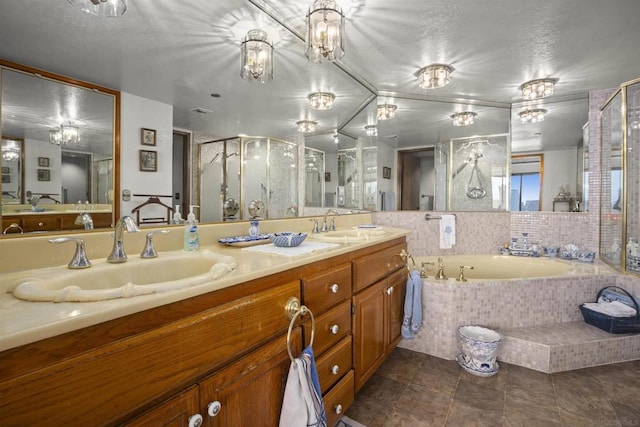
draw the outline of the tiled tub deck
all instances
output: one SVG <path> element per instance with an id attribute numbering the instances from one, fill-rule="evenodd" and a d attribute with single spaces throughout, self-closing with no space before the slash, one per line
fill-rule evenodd
<path id="1" fill-rule="evenodd" d="M 399 346 L 450 360 L 458 354 L 457 327 L 464 325 L 479 325 L 496 330 L 504 336 L 498 359 L 513 364 L 548 373 L 632 360 L 640 359 L 640 334 L 609 334 L 584 322 L 579 307 L 582 302 L 594 301 L 597 293 L 602 287 L 615 285 L 620 286 L 636 295 L 640 294 L 640 286 L 636 278 L 617 274 L 606 269 L 594 267 L 591 273 L 582 268 L 567 276 L 546 278 L 472 281 L 462 283 L 450 278 L 446 281 L 437 281 L 431 277 L 423 280 L 423 327 L 413 340 L 402 340 Z"/>

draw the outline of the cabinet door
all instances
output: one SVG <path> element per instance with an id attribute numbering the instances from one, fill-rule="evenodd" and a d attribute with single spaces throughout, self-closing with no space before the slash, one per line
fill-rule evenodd
<path id="1" fill-rule="evenodd" d="M 385 311 L 387 296 L 386 290 L 387 279 L 383 279 L 357 294 L 353 298 L 353 303 L 355 310 L 353 320 L 354 350 L 355 386 L 356 393 L 367 380 L 383 362 L 386 355 L 387 322 L 385 316 Z"/>
<path id="2" fill-rule="evenodd" d="M 406 290 L 406 286 L 408 274 L 407 269 L 401 269 L 391 275 L 388 280 L 387 290 L 388 316 L 388 324 L 387 353 L 390 353 L 396 346 L 401 339 L 401 330 L 404 313 L 404 303 Z"/>
<path id="3" fill-rule="evenodd" d="M 287 352 L 286 335 L 276 339 L 226 367 L 200 383 L 200 406 L 204 419 L 204 426 L 269 427 L 278 425 L 286 381 L 291 361 Z M 297 356 L 301 351 L 301 334 L 299 326 L 291 333 L 291 347 L 293 355 Z"/>
<path id="4" fill-rule="evenodd" d="M 124 423 L 123 426 L 130 427 L 141 427 L 145 426 L 162 427 L 183 427 L 189 425 L 189 419 L 193 416 L 198 415 L 199 402 L 198 401 L 198 387 L 194 385 L 179 395 L 157 406 L 149 411 L 129 422 Z"/>

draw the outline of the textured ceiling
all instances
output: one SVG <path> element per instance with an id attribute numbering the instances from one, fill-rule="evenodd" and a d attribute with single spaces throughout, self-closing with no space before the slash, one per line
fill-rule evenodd
<path id="1" fill-rule="evenodd" d="M 303 55 L 304 16 L 310 3 L 298 0 L 192 0 L 184 3 L 173 0 L 130 0 L 126 15 L 117 19 L 100 19 L 77 11 L 66 0 L 27 0 L 0 4 L 0 57 L 174 105 L 174 127 L 207 132 L 222 137 L 243 134 L 283 136 L 295 133 L 295 122 L 304 118 L 314 119 L 328 139 L 337 130 L 353 136 L 364 136 L 364 125 L 372 123 L 376 102 L 392 102 L 398 105 L 397 118 L 380 124 L 379 140 L 403 148 L 436 143 L 447 138 L 510 131 L 511 104 L 523 102 L 517 88 L 527 80 L 544 77 L 557 77 L 556 94 L 544 106 L 549 112 L 546 122 L 523 129 L 514 123 L 514 148 L 518 139 L 523 150 L 551 149 L 576 144 L 581 137 L 581 127 L 587 120 L 586 96 L 589 90 L 611 88 L 640 75 L 640 2 L 635 0 L 549 0 L 541 2 L 518 0 L 403 0 L 345 0 L 347 40 L 345 57 L 340 64 L 310 64 Z M 252 28 L 266 29 L 275 41 L 275 81 L 262 85 L 248 83 L 239 77 L 240 39 Z M 415 72 L 422 67 L 435 62 L 450 64 L 455 68 L 450 86 L 435 91 L 418 88 Z M 307 93 L 322 90 L 338 95 L 334 109 L 323 112 L 311 111 L 306 103 Z M 462 109 L 477 112 L 476 124 L 465 128 L 453 128 L 449 116 Z M 210 111 L 209 115 L 190 111 L 197 107 Z"/>

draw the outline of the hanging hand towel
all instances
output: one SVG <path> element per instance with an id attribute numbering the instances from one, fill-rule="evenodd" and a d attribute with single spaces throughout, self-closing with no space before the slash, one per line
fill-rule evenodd
<path id="1" fill-rule="evenodd" d="M 412 339 L 422 326 L 422 299 L 421 295 L 422 285 L 422 281 L 418 272 L 414 270 L 409 276 L 407 283 L 404 307 L 404 313 L 401 331 L 403 338 Z"/>
<path id="2" fill-rule="evenodd" d="M 326 417 L 312 348 L 309 346 L 302 353 L 302 354 L 291 363 L 286 385 L 279 423 L 279 427 L 326 427 Z"/>
<path id="3" fill-rule="evenodd" d="M 456 242 L 456 234 L 455 215 L 443 214 L 440 220 L 440 237 L 439 241 L 441 249 L 450 249 Z"/>

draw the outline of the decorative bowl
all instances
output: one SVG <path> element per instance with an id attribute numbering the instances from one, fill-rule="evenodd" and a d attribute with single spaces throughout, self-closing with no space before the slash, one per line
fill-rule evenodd
<path id="1" fill-rule="evenodd" d="M 275 233 L 270 237 L 272 242 L 275 246 L 282 247 L 295 247 L 300 245 L 304 241 L 307 236 L 307 233 L 283 232 Z"/>

